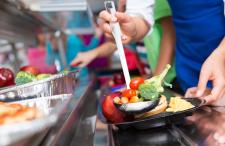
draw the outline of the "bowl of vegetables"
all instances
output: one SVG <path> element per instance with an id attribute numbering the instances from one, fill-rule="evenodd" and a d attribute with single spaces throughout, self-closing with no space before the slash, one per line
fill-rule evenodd
<path id="1" fill-rule="evenodd" d="M 115 106 L 122 112 L 129 114 L 141 114 L 155 108 L 158 104 L 164 90 L 163 86 L 165 85 L 168 86 L 172 86 L 169 84 L 164 82 L 164 79 L 171 66 L 167 65 L 163 72 L 159 75 L 146 80 L 140 77 L 133 78 L 130 83 L 130 89 L 126 89 L 122 91 L 122 96 L 118 96 L 113 99 Z"/>

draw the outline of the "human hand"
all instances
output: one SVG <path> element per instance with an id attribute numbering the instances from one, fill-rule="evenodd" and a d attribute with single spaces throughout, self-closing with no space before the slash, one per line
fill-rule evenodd
<path id="1" fill-rule="evenodd" d="M 205 99 L 208 104 L 215 102 L 220 96 L 221 98 L 224 92 L 225 82 L 225 55 L 221 49 L 216 49 L 206 60 L 203 64 L 201 70 L 198 84 L 197 88 L 192 88 L 187 91 L 188 92 L 195 95 L 197 97 L 199 97 Z M 212 81 L 213 85 L 213 87 L 209 94 L 205 96 L 206 89 L 207 83 L 208 81 Z"/>
<path id="2" fill-rule="evenodd" d="M 97 55 L 94 50 L 91 51 L 78 53 L 77 55 L 71 63 L 71 66 L 74 67 L 84 67 L 86 66 L 97 57 Z"/>
<path id="3" fill-rule="evenodd" d="M 112 38 L 112 30 L 109 23 L 114 23 L 119 22 L 122 33 L 122 42 L 125 44 L 129 43 L 134 38 L 137 33 L 136 27 L 136 23 L 133 21 L 133 17 L 132 17 L 125 13 L 120 12 L 116 12 L 114 17 L 113 15 L 112 15 L 106 11 L 102 11 L 99 15 L 100 18 L 105 21 L 102 25 L 102 28 L 107 38 Z"/>

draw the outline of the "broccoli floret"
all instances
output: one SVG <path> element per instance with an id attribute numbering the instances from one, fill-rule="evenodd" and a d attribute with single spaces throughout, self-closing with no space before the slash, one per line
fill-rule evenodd
<path id="1" fill-rule="evenodd" d="M 31 82 L 36 80 L 36 78 L 33 74 L 26 72 L 21 71 L 19 72 L 18 72 L 15 79 L 15 83 L 18 85 L 19 85 Z"/>
<path id="2" fill-rule="evenodd" d="M 36 79 L 39 80 L 45 79 L 51 77 L 53 75 L 49 74 L 40 74 L 36 76 Z"/>
<path id="3" fill-rule="evenodd" d="M 138 90 L 140 95 L 146 100 L 157 100 L 162 92 L 164 92 L 163 84 L 164 85 L 171 86 L 171 85 L 167 83 L 165 84 L 163 80 L 164 80 L 165 77 L 171 66 L 168 64 L 164 70 L 160 75 L 156 76 L 153 77 L 147 80 L 145 80 L 145 82 L 139 86 Z"/>

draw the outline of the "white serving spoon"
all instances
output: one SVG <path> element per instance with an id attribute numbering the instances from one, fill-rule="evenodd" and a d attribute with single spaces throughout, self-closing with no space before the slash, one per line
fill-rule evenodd
<path id="1" fill-rule="evenodd" d="M 116 43 L 116 45 L 118 49 L 120 60 L 122 67 L 123 72 L 125 79 L 126 85 L 129 90 L 130 86 L 129 88 L 130 80 L 130 76 L 126 60 L 123 46 L 121 38 L 121 34 L 120 27 L 118 22 L 114 22 L 116 23 L 110 23 L 110 25 L 112 29 L 112 33 Z M 104 2 L 105 6 L 106 9 L 110 14 L 115 15 L 116 11 L 115 6 L 113 1 L 106 1 Z"/>

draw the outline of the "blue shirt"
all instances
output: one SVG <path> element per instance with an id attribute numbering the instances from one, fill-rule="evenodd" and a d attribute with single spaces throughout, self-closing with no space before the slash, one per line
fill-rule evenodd
<path id="1" fill-rule="evenodd" d="M 80 38 L 76 35 L 69 35 L 67 36 L 66 47 L 65 56 L 67 64 L 69 65 L 79 52 L 86 51 L 87 51 L 94 48 L 98 46 L 100 40 L 94 37 L 93 37 L 90 43 L 86 46 Z M 47 45 L 47 53 L 46 62 L 49 64 L 54 64 L 54 61 L 57 60 L 60 62 L 61 70 L 64 70 L 66 68 L 63 64 L 62 60 L 61 59 L 58 51 L 54 52 L 52 46 L 50 42 L 49 42 L 45 45 Z"/>
<path id="2" fill-rule="evenodd" d="M 168 0 L 172 10 L 173 21 L 175 26 L 176 34 L 176 68 L 177 78 L 181 86 L 184 91 L 190 87 L 196 86 L 198 82 L 200 70 L 202 65 L 207 58 L 213 51 L 213 50 L 217 48 L 220 43 L 225 35 L 225 28 L 224 5 L 223 0 Z M 207 85 L 210 86 L 210 84 Z"/>

